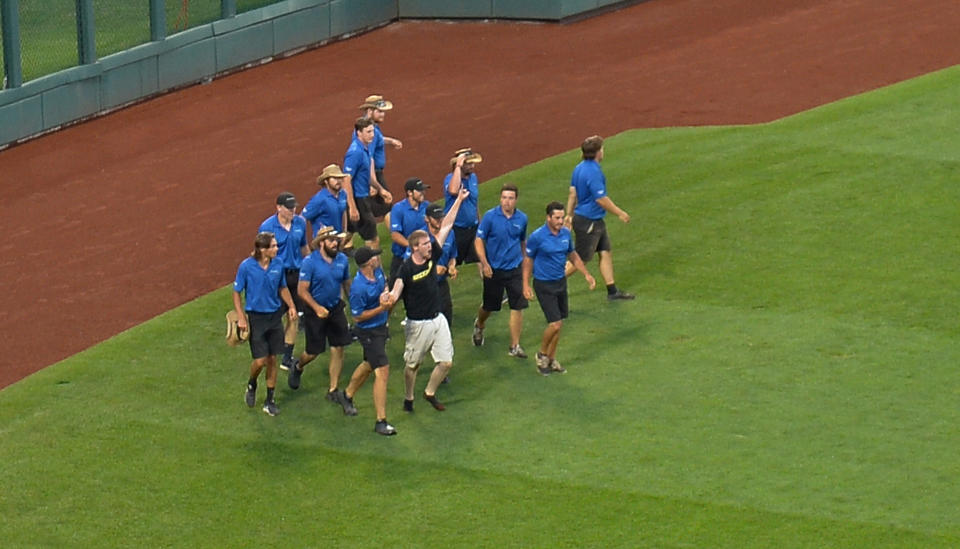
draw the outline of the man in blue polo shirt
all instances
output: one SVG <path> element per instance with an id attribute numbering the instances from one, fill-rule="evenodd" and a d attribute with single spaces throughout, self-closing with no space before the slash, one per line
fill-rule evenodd
<path id="1" fill-rule="evenodd" d="M 479 183 L 475 171 L 477 166 L 482 160 L 481 155 L 468 148 L 456 151 L 450 162 L 454 170 L 445 177 L 444 182 L 445 212 L 449 210 L 459 194 L 460 188 L 466 188 L 470 193 L 470 197 L 463 203 L 454 224 L 453 232 L 457 250 L 457 264 L 478 262 L 474 242 L 480 218 L 478 202 L 479 192 Z"/>
<path id="2" fill-rule="evenodd" d="M 355 415 L 355 410 L 351 413 L 338 386 L 343 361 L 344 347 L 352 341 L 345 312 L 345 304 L 341 298 L 349 289 L 349 263 L 347 257 L 338 250 L 344 235 L 335 231 L 332 227 L 323 227 L 311 243 L 314 251 L 304 259 L 299 275 L 298 291 L 304 304 L 304 316 L 305 351 L 300 356 L 299 363 L 290 369 L 288 384 L 291 389 L 297 389 L 300 384 L 303 368 L 325 350 L 327 342 L 330 347 L 329 373 L 330 377 L 327 399 L 343 406 L 345 415 Z"/>
<path id="3" fill-rule="evenodd" d="M 292 296 L 296 311 L 302 312 L 302 304 L 297 293 L 300 268 L 303 256 L 308 253 L 306 220 L 296 214 L 297 201 L 293 193 L 283 192 L 276 199 L 276 213 L 262 222 L 258 230 L 274 233 L 279 246 L 277 257 L 282 263 L 288 288 Z M 280 369 L 288 370 L 294 362 L 294 347 L 298 330 L 298 315 L 294 315 L 291 322 L 288 322 L 285 335 L 285 346 Z"/>
<path id="4" fill-rule="evenodd" d="M 416 230 L 426 230 L 427 226 L 425 218 L 427 205 L 425 201 L 425 191 L 429 186 L 425 184 L 418 178 L 407 179 L 404 186 L 406 199 L 393 205 L 390 214 L 390 225 L 392 244 L 391 249 L 393 256 L 390 268 L 390 282 L 394 279 L 397 271 L 404 260 L 408 247 L 407 237 Z"/>
<path id="5" fill-rule="evenodd" d="M 546 206 L 546 223 L 532 232 L 526 243 L 526 257 L 523 263 L 523 280 L 524 294 L 527 299 L 532 299 L 535 293 L 548 324 L 543 334 L 539 351 L 536 355 L 537 370 L 543 375 L 554 373 L 565 373 L 566 369 L 556 360 L 556 352 L 563 321 L 568 315 L 569 311 L 565 265 L 568 261 L 584 275 L 591 290 L 595 288 L 596 282 L 575 251 L 571 231 L 563 225 L 564 216 L 563 205 L 555 201 Z M 531 274 L 534 280 L 532 289 L 530 284 Z"/>
<path id="6" fill-rule="evenodd" d="M 273 233 L 261 232 L 255 237 L 253 253 L 240 264 L 234 281 L 232 298 L 239 330 L 249 330 L 249 343 L 253 360 L 250 367 L 250 374 L 245 395 L 245 403 L 249 408 L 255 405 L 258 376 L 266 367 L 266 396 L 263 407 L 264 412 L 272 416 L 279 413 L 274 396 L 277 373 L 276 355 L 281 353 L 284 341 L 282 320 L 285 304 L 287 317 L 293 322 L 296 316 L 296 310 L 287 286 L 282 263 L 277 257 L 278 243 Z M 244 293 L 245 306 L 240 294 Z"/>
<path id="7" fill-rule="evenodd" d="M 338 233 L 346 231 L 346 222 L 347 198 L 346 193 L 342 188 L 343 181 L 348 176 L 341 171 L 337 164 L 331 164 L 325 167 L 316 182 L 321 188 L 308 202 L 302 212 L 302 216 L 311 226 L 311 238 L 315 236 L 318 230 L 325 226 L 332 226 Z"/>
<path id="8" fill-rule="evenodd" d="M 473 343 L 477 346 L 484 344 L 484 332 L 486 321 L 492 313 L 501 309 L 504 292 L 506 292 L 510 312 L 509 323 L 510 343 L 508 355 L 518 358 L 527 358 L 526 354 L 520 344 L 523 310 L 529 305 L 523 294 L 521 265 L 525 255 L 524 245 L 527 229 L 527 216 L 516 208 L 518 189 L 514 184 L 506 184 L 501 187 L 499 205 L 487 211 L 480 222 L 475 240 L 475 246 L 483 277 L 483 297 L 474 326 Z"/>
<path id="9" fill-rule="evenodd" d="M 390 336 L 387 323 L 390 309 L 395 302 L 390 294 L 386 291 L 386 279 L 382 270 L 379 257 L 381 251 L 361 246 L 354 255 L 358 270 L 351 285 L 349 298 L 352 316 L 356 322 L 356 334 L 363 351 L 363 360 L 356 368 L 345 391 L 346 401 L 353 407 L 353 398 L 370 374 L 374 373 L 373 401 L 377 420 L 374 431 L 379 434 L 388 436 L 397 434 L 396 429 L 387 422 L 386 413 L 387 384 L 389 376 L 389 362 L 385 347 Z"/>
<path id="10" fill-rule="evenodd" d="M 572 229 L 576 238 L 576 250 L 584 263 L 589 262 L 594 253 L 598 253 L 600 271 L 607 288 L 607 297 L 609 301 L 634 299 L 635 295 L 619 290 L 615 284 L 611 245 L 604 219 L 607 212 L 614 213 L 624 224 L 630 221 L 629 214 L 617 206 L 609 197 L 606 190 L 606 179 L 600 166 L 604 154 L 602 137 L 595 135 L 585 139 L 581 145 L 582 160 L 575 168 L 572 175 L 566 210 L 568 214 L 564 221 L 565 226 Z M 568 276 L 574 272 L 574 265 L 567 263 L 566 270 Z"/>
<path id="11" fill-rule="evenodd" d="M 340 242 L 344 235 L 335 231 L 333 227 L 324 227 L 318 231 L 311 244 L 314 251 L 304 258 L 300 272 L 299 293 L 304 305 L 303 318 L 303 330 L 306 347 L 297 363 L 290 371 L 287 381 L 291 389 L 299 388 L 304 366 L 308 364 L 326 349 L 326 344 L 330 343 L 330 389 L 327 394 L 327 400 L 343 405 L 342 392 L 336 389 L 340 381 L 340 372 L 343 368 L 343 348 L 353 342 L 347 322 L 346 307 L 341 296 L 350 289 L 350 265 L 346 255 L 340 253 Z"/>
<path id="12" fill-rule="evenodd" d="M 372 152 L 374 163 L 374 169 L 377 180 L 383 188 L 389 188 L 383 175 L 386 162 L 385 145 L 389 145 L 398 150 L 402 150 L 403 144 L 399 139 L 383 135 L 380 125 L 383 123 L 387 111 L 392 110 L 393 106 L 392 102 L 384 99 L 382 95 L 369 95 L 360 107 L 363 112 L 363 116 L 374 121 L 375 135 L 372 145 Z"/>
<path id="13" fill-rule="evenodd" d="M 374 210 L 375 199 L 378 195 L 387 205 L 393 201 L 392 195 L 380 185 L 375 176 L 371 145 L 375 136 L 374 123 L 370 118 L 360 118 L 355 122 L 353 139 L 345 154 L 343 170 L 349 177 L 344 181 L 343 187 L 347 194 L 348 206 L 348 230 L 359 234 L 368 246 L 379 250 L 379 239 L 376 226 L 376 214 Z"/>

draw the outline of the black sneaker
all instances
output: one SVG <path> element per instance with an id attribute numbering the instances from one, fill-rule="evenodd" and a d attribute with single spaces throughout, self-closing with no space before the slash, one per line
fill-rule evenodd
<path id="1" fill-rule="evenodd" d="M 397 430 L 390 424 L 385 420 L 381 420 L 376 422 L 375 427 L 375 432 L 382 435 L 387 436 L 397 435 Z"/>
<path id="2" fill-rule="evenodd" d="M 607 295 L 608 301 L 625 300 L 631 300 L 635 299 L 635 295 L 619 290 L 615 292 Z"/>
<path id="3" fill-rule="evenodd" d="M 274 400 L 269 400 L 264 402 L 263 408 L 262 408 L 264 412 L 271 416 L 275 416 L 280 412 Z"/>
<path id="4" fill-rule="evenodd" d="M 295 390 L 299 388 L 303 371 L 295 365 L 289 370 L 288 379 L 288 384 L 289 388 Z"/>
<path id="5" fill-rule="evenodd" d="M 288 370 L 295 369 L 299 364 L 299 359 L 294 357 L 289 358 L 291 359 L 283 359 L 281 362 L 280 369 L 286 371 L 290 371 Z"/>
<path id="6" fill-rule="evenodd" d="M 428 395 L 424 392 L 424 399 L 428 401 L 432 405 L 435 410 L 440 411 L 445 411 L 445 406 L 437 399 L 435 395 Z"/>
<path id="7" fill-rule="evenodd" d="M 341 406 L 342 406 L 344 415 L 351 416 L 355 416 L 359 413 L 354 405 L 353 399 L 347 396 L 346 396 L 345 392 L 341 391 Z"/>
<path id="8" fill-rule="evenodd" d="M 340 391 L 335 389 L 327 392 L 325 399 L 329 401 L 336 404 L 341 404 L 339 395 Z"/>
<path id="9" fill-rule="evenodd" d="M 247 406 L 251 408 L 255 406 L 256 394 L 256 389 L 248 385 L 245 395 L 245 402 Z"/>
<path id="10" fill-rule="evenodd" d="M 415 401 L 411 400 L 404 399 L 403 406 L 403 410 L 406 412 L 413 412 L 414 410 L 414 402 Z"/>
<path id="11" fill-rule="evenodd" d="M 475 320 L 472 337 L 473 344 L 476 346 L 482 346 L 484 343 L 484 334 L 482 328 L 478 327 L 476 319 Z"/>

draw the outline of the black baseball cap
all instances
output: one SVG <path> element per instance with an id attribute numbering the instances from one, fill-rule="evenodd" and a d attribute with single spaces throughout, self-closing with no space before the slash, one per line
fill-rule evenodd
<path id="1" fill-rule="evenodd" d="M 364 246 L 357 249 L 354 254 L 355 261 L 358 267 L 361 267 L 374 257 L 381 254 L 382 250 L 378 249 L 374 249 Z"/>
<path id="2" fill-rule="evenodd" d="M 289 209 L 293 209 L 297 207 L 298 203 L 295 197 L 292 193 L 288 192 L 283 192 L 278 196 L 276 201 L 277 205 L 282 205 Z"/>
<path id="3" fill-rule="evenodd" d="M 430 186 L 425 184 L 424 184 L 421 179 L 415 177 L 408 179 L 405 183 L 405 191 L 411 191 L 415 190 L 424 191 Z"/>
<path id="4" fill-rule="evenodd" d="M 445 216 L 443 205 L 432 203 L 427 206 L 426 211 L 426 216 L 436 219 L 441 219 Z"/>

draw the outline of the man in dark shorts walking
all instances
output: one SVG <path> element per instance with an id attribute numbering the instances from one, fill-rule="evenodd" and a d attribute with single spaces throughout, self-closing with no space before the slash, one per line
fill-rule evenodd
<path id="1" fill-rule="evenodd" d="M 386 163 L 385 145 L 390 145 L 396 150 L 401 150 L 403 146 L 402 142 L 397 138 L 385 136 L 380 127 L 384 120 L 387 112 L 393 109 L 393 103 L 380 95 L 369 95 L 360 107 L 364 117 L 373 119 L 375 135 L 372 143 L 371 143 L 375 174 L 377 180 L 383 188 L 389 188 L 383 173 Z"/>
<path id="2" fill-rule="evenodd" d="M 368 118 L 360 118 L 355 122 L 353 139 L 345 154 L 343 172 L 350 176 L 343 182 L 343 188 L 346 192 L 348 203 L 348 231 L 358 233 L 368 247 L 379 249 L 379 241 L 375 209 L 380 207 L 374 204 L 378 195 L 386 205 L 393 202 L 392 194 L 380 185 L 375 176 L 371 146 L 375 134 L 373 121 Z"/>
<path id="3" fill-rule="evenodd" d="M 566 369 L 555 358 L 563 320 L 568 317 L 569 311 L 565 265 L 569 261 L 585 278 L 591 291 L 595 288 L 596 282 L 574 249 L 572 233 L 563 224 L 564 216 L 563 205 L 555 201 L 546 206 L 546 223 L 532 232 L 526 243 L 526 256 L 523 263 L 523 282 L 525 298 L 532 299 L 535 293 L 548 324 L 543 333 L 540 348 L 536 355 L 537 370 L 543 375 L 554 373 L 565 373 Z"/>
<path id="4" fill-rule="evenodd" d="M 274 396 L 277 374 L 277 356 L 282 352 L 284 343 L 284 331 L 282 321 L 285 303 L 287 316 L 292 320 L 298 315 L 286 284 L 282 262 L 277 257 L 278 244 L 274 235 L 269 232 L 261 232 L 255 237 L 253 253 L 240 264 L 234 281 L 232 298 L 239 330 L 249 330 L 249 343 L 253 360 L 250 367 L 250 374 L 245 395 L 245 402 L 248 407 L 254 407 L 256 399 L 257 381 L 262 370 L 266 367 L 266 396 L 262 410 L 273 417 L 279 413 Z M 245 296 L 245 305 L 241 293 Z"/>
<path id="5" fill-rule="evenodd" d="M 284 192 L 277 196 L 275 214 L 267 218 L 260 226 L 260 232 L 270 232 L 274 234 L 279 246 L 277 257 L 283 264 L 287 285 L 292 297 L 296 311 L 301 312 L 303 307 L 297 289 L 300 268 L 303 256 L 308 253 L 306 220 L 296 214 L 297 200 L 292 193 Z M 287 370 L 295 363 L 294 348 L 298 331 L 299 315 L 293 315 L 287 325 L 285 333 L 285 345 L 280 369 Z"/>
<path id="6" fill-rule="evenodd" d="M 575 248 L 584 263 L 588 263 L 597 252 L 601 275 L 606 285 L 608 301 L 633 300 L 635 295 L 619 290 L 615 283 L 611 244 L 606 228 L 604 218 L 609 211 L 626 224 L 631 220 L 629 214 L 620 208 L 607 196 L 606 178 L 599 164 L 604 158 L 603 138 L 595 135 L 585 139 L 581 145 L 582 160 L 573 171 L 566 209 L 567 215 L 564 220 L 564 224 L 573 230 L 576 241 Z M 566 267 L 568 277 L 576 269 L 569 262 Z"/>
<path id="7" fill-rule="evenodd" d="M 430 353 L 436 364 L 424 392 L 424 398 L 438 411 L 446 410 L 434 394 L 451 369 L 454 351 L 449 327 L 441 311 L 441 302 L 437 274 L 436 258 L 443 252 L 440 243 L 445 240 L 451 229 L 461 203 L 469 195 L 469 191 L 462 189 L 458 199 L 442 221 L 436 240 L 432 240 L 426 231 L 413 231 L 408 240 L 412 252 L 399 269 L 390 294 L 392 300 L 397 301 L 402 297 L 406 311 L 404 362 L 405 392 L 404 411 L 413 412 L 415 380 L 421 363 L 426 354 Z"/>
<path id="8" fill-rule="evenodd" d="M 363 360 L 356 368 L 345 391 L 345 400 L 355 414 L 356 409 L 353 403 L 353 398 L 370 374 L 374 373 L 373 399 L 376 416 L 375 433 L 387 436 L 394 435 L 398 432 L 387 420 L 386 409 L 387 389 L 389 374 L 389 361 L 386 351 L 386 343 L 389 338 L 388 319 L 390 309 L 395 302 L 386 290 L 386 278 L 381 267 L 379 255 L 381 251 L 362 246 L 355 253 L 354 258 L 358 267 L 358 271 L 351 284 L 349 301 L 353 318 L 356 323 L 355 333 L 363 351 Z"/>
<path id="9" fill-rule="evenodd" d="M 299 388 L 304 367 L 325 351 L 327 342 L 330 347 L 329 373 L 330 377 L 327 399 L 344 407 L 344 412 L 348 413 L 342 392 L 337 389 L 343 362 L 344 347 L 352 342 L 345 312 L 345 304 L 340 296 L 349 290 L 349 260 L 338 250 L 343 234 L 330 227 L 323 227 L 312 241 L 313 252 L 304 259 L 300 274 L 298 290 L 305 307 L 303 320 L 306 345 L 298 364 L 289 371 L 288 384 L 291 389 Z"/>
<path id="10" fill-rule="evenodd" d="M 472 339 L 475 346 L 484 344 L 484 331 L 486 322 L 492 313 L 500 310 L 505 292 L 510 311 L 509 322 L 510 345 L 508 351 L 509 356 L 525 359 L 527 355 L 520 344 L 524 309 L 529 305 L 523 293 L 521 265 L 525 256 L 524 247 L 527 229 L 527 215 L 516 208 L 518 189 L 514 184 L 504 184 L 500 193 L 500 204 L 485 213 L 479 225 L 475 242 L 476 251 L 481 265 L 483 277 L 483 290 L 482 303 L 475 321 Z"/>

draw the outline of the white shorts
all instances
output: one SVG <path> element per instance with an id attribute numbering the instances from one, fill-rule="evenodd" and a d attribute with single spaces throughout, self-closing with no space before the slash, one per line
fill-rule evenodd
<path id="1" fill-rule="evenodd" d="M 451 334 L 446 319 L 441 313 L 431 320 L 413 320 L 407 319 L 405 329 L 405 338 L 404 361 L 407 366 L 418 366 L 422 361 L 424 356 L 429 352 L 436 363 L 444 362 L 452 363 L 454 353 Z"/>

